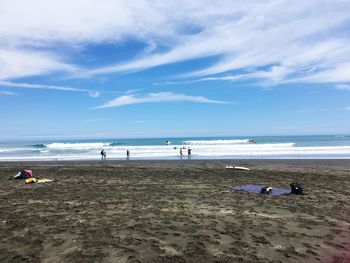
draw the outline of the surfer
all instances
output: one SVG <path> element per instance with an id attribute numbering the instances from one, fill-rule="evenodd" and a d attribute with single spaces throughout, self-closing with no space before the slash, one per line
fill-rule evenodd
<path id="1" fill-rule="evenodd" d="M 126 157 L 128 161 L 130 158 L 130 151 L 127 149 L 126 153 L 127 157 Z"/>
<path id="2" fill-rule="evenodd" d="M 180 158 L 181 160 L 183 156 L 183 152 L 181 147 L 180 149 Z"/>
<path id="3" fill-rule="evenodd" d="M 191 159 L 191 153 L 192 149 L 190 148 L 188 148 L 188 159 Z"/>

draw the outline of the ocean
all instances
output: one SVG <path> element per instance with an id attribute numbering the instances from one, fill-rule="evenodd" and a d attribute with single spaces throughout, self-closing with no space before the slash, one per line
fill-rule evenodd
<path id="1" fill-rule="evenodd" d="M 0 161 L 52 160 L 97 160 L 101 158 L 100 153 L 103 148 L 107 154 L 107 159 L 126 159 L 126 150 L 130 151 L 131 159 L 180 159 L 180 148 L 183 148 L 183 159 L 187 159 L 187 150 L 191 147 L 193 159 L 318 159 L 339 158 L 343 159 L 350 158 L 350 135 L 326 135 L 322 136 L 259 136 L 225 137 L 154 138 L 134 139 L 94 139 L 72 140 L 42 140 L 0 141 Z M 256 143 L 250 141 L 255 139 Z"/>

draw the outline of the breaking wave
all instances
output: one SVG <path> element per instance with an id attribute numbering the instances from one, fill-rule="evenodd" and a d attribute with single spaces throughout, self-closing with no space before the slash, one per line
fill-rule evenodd
<path id="1" fill-rule="evenodd" d="M 108 145 L 110 146 L 119 146 L 124 144 L 120 142 L 119 142 L 113 142 Z"/>
<path id="2" fill-rule="evenodd" d="M 31 145 L 31 147 L 38 148 L 46 148 L 46 145 L 44 144 L 33 144 L 35 145 Z"/>
<path id="3" fill-rule="evenodd" d="M 184 144 L 189 145 L 219 145 L 236 144 L 245 144 L 249 143 L 249 139 L 244 139 L 240 140 L 193 140 L 183 141 Z"/>
<path id="4" fill-rule="evenodd" d="M 0 160 L 56 160 L 87 160 L 100 159 L 100 152 L 103 148 L 107 154 L 107 159 L 124 159 L 126 156 L 126 150 L 130 151 L 131 158 L 138 159 L 179 159 L 181 147 L 185 159 L 188 147 L 192 149 L 192 157 L 195 159 L 207 159 L 252 158 L 256 159 L 265 158 L 334 158 L 350 158 L 350 145 L 306 145 L 295 144 L 293 140 L 281 142 L 262 140 L 257 143 L 249 143 L 250 139 L 198 139 L 192 140 L 174 139 L 172 145 L 164 145 L 162 140 L 150 140 L 142 145 L 138 145 L 139 141 L 135 141 L 135 145 L 131 139 L 124 143 L 112 140 L 108 141 L 92 142 L 56 142 L 44 144 L 24 145 L 24 147 L 6 147 L 0 148 Z"/>
<path id="5" fill-rule="evenodd" d="M 111 144 L 109 143 L 103 143 L 97 142 L 95 143 L 55 143 L 47 144 L 46 147 L 50 149 L 91 149 L 96 148 L 107 147 Z"/>

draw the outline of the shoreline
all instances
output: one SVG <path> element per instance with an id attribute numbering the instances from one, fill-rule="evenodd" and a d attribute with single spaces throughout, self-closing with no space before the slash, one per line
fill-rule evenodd
<path id="1" fill-rule="evenodd" d="M 46 161 L 41 160 L 29 161 L 26 160 L 22 161 L 0 161 L 0 166 L 21 164 L 46 165 L 52 165 L 56 164 L 61 165 L 77 164 L 94 165 L 115 165 L 138 166 L 173 167 L 181 166 L 182 167 L 196 167 L 200 168 L 203 164 L 206 168 L 225 168 L 226 165 L 248 165 L 257 169 L 264 168 L 264 169 L 268 168 L 273 169 L 273 167 L 284 169 L 292 166 L 296 167 L 301 166 L 305 168 L 304 166 L 337 168 L 350 169 L 350 159 L 189 159 L 181 159 L 172 160 L 174 159 L 138 160 L 133 159 L 127 160 L 114 160 L 108 159 L 106 160 L 56 160 Z"/>
<path id="2" fill-rule="evenodd" d="M 107 159 L 120 160 L 125 160 L 127 150 L 129 150 L 131 159 L 144 160 L 174 160 L 179 159 L 182 151 L 183 158 L 187 160 L 188 149 L 192 149 L 192 158 L 204 160 L 237 159 L 346 159 L 350 159 L 350 136 L 339 137 L 330 135 L 324 136 L 278 136 L 262 137 L 258 136 L 253 139 L 234 137 L 170 138 L 154 138 L 124 139 L 109 141 L 103 139 L 79 140 L 54 140 L 50 141 L 40 140 L 36 142 L 11 142 L 0 144 L 0 162 L 5 161 L 20 161 L 24 160 L 29 161 L 64 161 L 68 160 L 73 161 L 78 161 L 82 160 L 93 161 L 100 159 L 101 150 L 105 151 L 107 155 Z M 165 144 L 169 139 L 172 144 Z"/>

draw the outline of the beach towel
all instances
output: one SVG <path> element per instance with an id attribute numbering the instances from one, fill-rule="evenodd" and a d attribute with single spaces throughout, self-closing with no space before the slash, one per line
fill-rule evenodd
<path id="1" fill-rule="evenodd" d="M 25 184 L 29 184 L 42 183 L 51 182 L 54 180 L 50 179 L 45 179 L 47 178 L 39 179 L 33 178 L 29 178 L 25 180 Z"/>
<path id="2" fill-rule="evenodd" d="M 37 182 L 37 179 L 35 178 L 28 178 L 25 180 L 25 184 L 33 184 Z"/>
<path id="3" fill-rule="evenodd" d="M 238 186 L 232 186 L 231 189 L 234 190 L 244 191 L 248 192 L 261 193 L 262 188 L 267 187 L 264 185 L 242 185 Z M 290 194 L 291 193 L 290 189 L 282 188 L 273 188 L 270 194 L 268 195 L 272 195 L 274 196 L 279 195 Z"/>
<path id="4" fill-rule="evenodd" d="M 51 182 L 54 180 L 52 179 L 42 178 L 44 179 L 39 179 L 38 178 L 37 183 L 42 183 Z"/>

